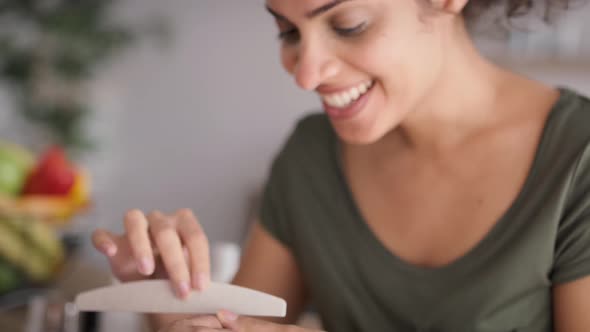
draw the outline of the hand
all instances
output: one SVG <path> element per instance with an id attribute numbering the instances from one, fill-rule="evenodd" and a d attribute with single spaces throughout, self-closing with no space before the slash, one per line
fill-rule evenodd
<path id="1" fill-rule="evenodd" d="M 318 332 L 320 331 L 306 329 L 291 325 L 285 325 L 277 324 L 262 320 L 245 317 L 240 317 L 228 311 L 221 311 L 215 316 L 210 315 L 181 320 L 175 322 L 169 326 L 159 331 L 160 332 L 247 332 Z"/>
<path id="2" fill-rule="evenodd" d="M 123 282 L 139 280 L 165 276 L 170 279 L 179 297 L 186 298 L 192 289 L 204 290 L 210 282 L 209 246 L 207 238 L 193 213 L 187 209 L 183 209 L 170 216 L 165 215 L 158 211 L 153 212 L 146 216 L 140 210 L 132 210 L 127 213 L 124 220 L 125 234 L 117 235 L 101 229 L 95 231 L 92 236 L 94 247 L 108 257 L 114 276 Z"/>

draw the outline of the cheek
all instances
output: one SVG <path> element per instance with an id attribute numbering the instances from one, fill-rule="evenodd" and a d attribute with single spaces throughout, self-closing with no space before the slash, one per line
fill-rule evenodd
<path id="1" fill-rule="evenodd" d="M 289 74 L 293 75 L 295 71 L 296 63 L 296 56 L 295 51 L 291 48 L 283 46 L 282 46 L 280 50 L 280 52 L 281 62 L 283 67 Z"/>
<path id="2" fill-rule="evenodd" d="M 381 86 L 385 89 L 385 93 L 389 95 L 393 91 L 397 91 L 407 82 L 404 82 L 407 75 L 407 65 L 404 61 L 405 55 L 403 54 L 404 49 L 396 39 L 385 33 L 378 33 L 371 38 L 356 46 L 354 56 L 356 67 L 370 77 L 376 79 Z"/>
<path id="3" fill-rule="evenodd" d="M 357 67 L 369 75 L 377 79 L 383 88 L 388 103 L 394 103 L 399 106 L 408 104 L 412 100 L 423 94 L 422 90 L 429 86 L 434 78 L 432 74 L 437 67 L 439 54 L 433 44 L 433 38 L 423 33 L 412 31 L 402 31 L 393 29 L 377 32 L 372 38 L 368 39 L 359 46 L 355 55 Z"/>

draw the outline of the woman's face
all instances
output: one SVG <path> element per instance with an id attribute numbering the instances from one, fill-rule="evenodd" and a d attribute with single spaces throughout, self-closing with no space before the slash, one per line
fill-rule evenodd
<path id="1" fill-rule="evenodd" d="M 317 91 L 338 135 L 344 140 L 353 144 L 367 144 L 377 141 L 394 128 L 417 106 L 435 85 L 439 79 L 444 58 L 443 48 L 452 20 L 449 15 L 428 12 L 426 0 L 267 0 L 267 7 L 276 19 L 280 33 L 282 64 L 302 89 Z"/>

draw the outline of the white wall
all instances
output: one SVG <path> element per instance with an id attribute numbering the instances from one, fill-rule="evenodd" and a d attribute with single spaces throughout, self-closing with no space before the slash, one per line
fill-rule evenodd
<path id="1" fill-rule="evenodd" d="M 171 48 L 159 49 L 147 45 L 127 55 L 106 73 L 96 85 L 99 127 L 96 131 L 102 135 L 103 152 L 91 162 L 99 181 L 96 216 L 98 226 L 117 227 L 125 210 L 135 207 L 147 210 L 158 208 L 168 212 L 183 207 L 194 208 L 212 240 L 239 240 L 255 195 L 264 180 L 271 159 L 298 117 L 320 106 L 315 95 L 300 92 L 280 66 L 274 23 L 264 9 L 262 1 L 177 0 L 167 1 L 129 0 L 121 15 L 130 17 L 148 15 L 151 11 L 168 13 L 172 19 L 174 38 Z"/>
<path id="2" fill-rule="evenodd" d="M 127 0 L 116 15 L 134 20 L 155 13 L 164 13 L 170 17 L 174 34 L 172 47 L 161 50 L 147 44 L 128 53 L 103 73 L 94 86 L 94 98 L 97 109 L 93 127 L 100 139 L 102 150 L 88 161 L 96 182 L 96 207 L 90 219 L 91 225 L 119 229 L 124 212 L 130 208 L 173 210 L 188 206 L 196 211 L 212 241 L 240 239 L 248 216 L 252 198 L 262 184 L 271 159 L 298 117 L 311 110 L 319 109 L 319 102 L 314 95 L 299 91 L 280 67 L 275 25 L 263 8 L 263 0 L 233 1 L 209 0 Z M 571 67 L 541 66 L 514 67 L 550 82 L 572 85 L 590 94 L 589 65 Z"/>

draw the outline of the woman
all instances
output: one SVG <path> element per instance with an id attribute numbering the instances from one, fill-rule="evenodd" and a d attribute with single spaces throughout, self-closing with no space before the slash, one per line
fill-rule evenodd
<path id="1" fill-rule="evenodd" d="M 288 301 L 288 315 L 284 320 L 272 322 L 237 317 L 231 313 L 184 319 L 180 316 L 153 316 L 154 325 L 169 332 L 192 331 L 296 331 L 292 324 L 311 299 L 328 331 L 447 331 L 451 332 L 556 331 L 561 332 L 590 331 L 590 237 L 590 134 L 585 126 L 590 122 L 590 101 L 570 90 L 550 87 L 497 67 L 478 54 L 466 29 L 466 22 L 499 2 L 486 0 L 267 0 L 267 8 L 276 20 L 280 31 L 282 63 L 301 88 L 317 92 L 323 101 L 325 114 L 311 115 L 301 120 L 273 164 L 264 196 L 259 222 L 255 224 L 234 283 L 276 295 Z M 99 229 L 94 235 L 95 246 L 109 258 L 115 275 L 123 281 L 153 277 L 155 270 L 165 271 L 181 297 L 186 297 L 190 289 L 205 289 L 209 281 L 208 242 L 193 214 L 186 209 L 169 216 L 156 212 L 146 215 L 134 210 L 125 217 L 126 234 L 114 235 Z M 504 0 L 508 17 L 527 10 L 530 1 Z M 183 245 L 188 251 L 188 261 L 183 258 Z M 551 5 L 548 0 L 536 5 Z"/>

